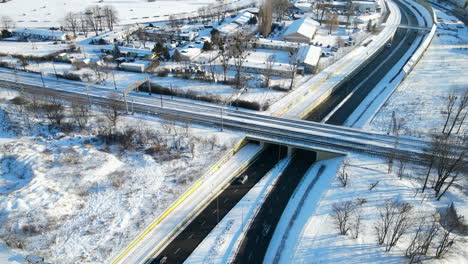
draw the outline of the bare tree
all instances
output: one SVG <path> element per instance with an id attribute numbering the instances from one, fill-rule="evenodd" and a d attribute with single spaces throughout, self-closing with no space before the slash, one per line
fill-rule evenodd
<path id="1" fill-rule="evenodd" d="M 108 29 L 111 31 L 113 30 L 114 26 L 118 21 L 118 12 L 115 8 L 115 7 L 108 5 L 107 5 L 103 7 L 103 13 L 105 21 L 105 23 Z"/>
<path id="2" fill-rule="evenodd" d="M 143 28 L 139 28 L 137 31 L 137 36 L 139 40 L 142 44 L 144 48 L 146 48 L 146 44 L 149 39 L 148 32 Z"/>
<path id="3" fill-rule="evenodd" d="M 331 34 L 338 26 L 339 25 L 338 20 L 338 14 L 334 12 L 328 12 L 327 15 L 327 26 L 329 30 L 328 34 Z"/>
<path id="4" fill-rule="evenodd" d="M 275 60 L 276 62 L 276 55 L 272 54 L 273 55 L 269 55 L 266 61 L 265 74 L 266 79 L 265 82 L 266 82 L 265 85 L 266 88 L 269 88 L 271 79 L 272 74 L 273 75 Z"/>
<path id="5" fill-rule="evenodd" d="M 84 33 L 85 37 L 88 37 L 89 27 L 88 29 L 87 15 L 86 15 L 83 13 L 79 13 L 78 17 L 79 21 L 79 26 L 81 31 Z"/>
<path id="6" fill-rule="evenodd" d="M 457 96 L 454 94 L 450 94 L 446 99 L 446 104 L 445 102 L 446 110 L 445 108 L 446 118 L 445 123 L 443 128 L 442 133 L 445 133 L 445 129 L 446 130 L 453 113 L 454 107 L 457 100 Z"/>
<path id="7" fill-rule="evenodd" d="M 247 50 L 247 44 L 249 41 L 249 36 L 243 33 L 244 32 L 239 32 L 231 39 L 230 44 L 230 50 L 232 54 L 234 62 L 234 66 L 236 71 L 236 86 L 238 89 L 241 88 L 242 84 L 242 77 L 241 72 L 242 74 L 243 65 L 246 59 L 245 51 Z"/>
<path id="8" fill-rule="evenodd" d="M 223 72 L 223 81 L 226 82 L 227 80 L 227 71 L 229 67 L 229 64 L 230 56 L 228 52 L 227 47 L 223 45 L 224 46 L 220 46 L 220 54 L 219 52 L 221 64 Z"/>
<path id="9" fill-rule="evenodd" d="M 65 116 L 65 109 L 62 102 L 55 98 L 49 98 L 48 103 L 45 103 L 40 106 L 51 123 L 60 126 Z"/>
<path id="10" fill-rule="evenodd" d="M 467 142 L 467 137 L 459 138 L 458 137 L 434 136 L 429 152 L 433 157 L 433 166 L 436 170 L 436 177 L 434 183 L 434 191 L 438 201 L 458 178 L 461 175 L 465 175 L 467 166 L 466 157 L 468 149 Z M 429 176 L 426 176 L 426 183 Z"/>
<path id="11" fill-rule="evenodd" d="M 459 125 L 460 128 L 463 124 L 464 120 L 466 116 L 466 112 L 468 112 L 468 89 L 465 89 L 464 94 L 459 97 L 454 95 L 453 94 L 449 96 L 447 106 L 447 118 L 444 126 L 443 133 L 445 133 L 449 136 L 451 135 L 453 130 L 457 123 L 461 123 Z M 452 115 L 453 117 L 451 122 L 450 129 L 447 125 L 449 120 Z M 446 128 L 449 129 L 445 132 Z M 455 105 L 456 103 L 456 107 L 454 107 Z"/>
<path id="12" fill-rule="evenodd" d="M 404 160 L 400 159 L 398 161 L 398 166 L 397 175 L 401 180 L 403 176 L 404 176 L 406 163 Z"/>
<path id="13" fill-rule="evenodd" d="M 361 228 L 361 221 L 362 217 L 361 214 L 361 210 L 358 208 L 356 208 L 353 212 L 351 231 L 353 238 L 356 239 L 360 236 L 359 235 Z"/>
<path id="14" fill-rule="evenodd" d="M 348 182 L 348 173 L 346 171 L 347 167 L 349 163 L 350 162 L 346 159 L 343 163 L 341 170 L 338 174 L 338 178 L 343 187 L 346 187 Z"/>
<path id="15" fill-rule="evenodd" d="M 79 15 L 75 13 L 71 12 L 68 12 L 65 16 L 63 21 L 63 25 L 65 29 L 72 32 L 74 37 L 76 38 L 78 29 L 79 29 L 80 24 Z"/>
<path id="16" fill-rule="evenodd" d="M 89 117 L 89 106 L 79 101 L 72 101 L 71 109 L 72 111 L 72 116 L 74 120 L 80 129 L 82 129 L 87 125 Z"/>
<path id="17" fill-rule="evenodd" d="M 334 203 L 332 206 L 332 212 L 331 214 L 334 222 L 336 226 L 339 230 L 341 235 L 346 235 L 351 228 L 351 217 L 354 209 L 354 205 L 351 201 L 347 201 L 347 202 L 338 203 Z"/>
<path id="18" fill-rule="evenodd" d="M 448 230 L 444 230 L 441 238 L 439 239 L 438 244 L 436 248 L 436 255 L 435 253 L 436 258 L 442 258 L 450 249 L 455 243 L 455 236 Z"/>
<path id="19" fill-rule="evenodd" d="M 345 6 L 344 15 L 346 18 L 346 22 L 345 24 L 347 28 L 348 28 L 351 23 L 351 18 L 354 14 L 354 6 L 352 1 L 350 0 L 348 0 L 346 1 L 347 5 Z"/>
<path id="20" fill-rule="evenodd" d="M 86 8 L 85 12 L 85 16 L 88 27 L 92 29 L 95 33 L 96 37 L 99 33 L 99 32 L 102 28 L 102 19 L 104 16 L 100 7 L 96 5 Z"/>
<path id="21" fill-rule="evenodd" d="M 11 17 L 5 15 L 0 18 L 0 22 L 3 30 L 9 30 L 15 27 L 15 23 Z"/>
<path id="22" fill-rule="evenodd" d="M 421 256 L 427 255 L 429 249 L 433 246 L 433 242 L 434 238 L 438 235 L 440 229 L 439 220 L 439 213 L 435 213 L 430 217 L 421 217 L 418 219 L 419 223 L 418 227 L 411 240 L 410 244 L 407 248 L 405 254 L 410 260 L 410 263 L 418 262 Z"/>
<path id="23" fill-rule="evenodd" d="M 124 106 L 122 101 L 119 95 L 115 94 L 111 94 L 108 99 L 109 101 L 105 106 L 101 107 L 101 109 L 105 117 L 107 118 L 111 125 L 111 131 L 115 131 L 118 121 L 122 115 L 124 110 Z"/>
<path id="24" fill-rule="evenodd" d="M 394 247 L 401 237 L 408 229 L 411 223 L 410 214 L 412 207 L 410 204 L 396 200 L 392 200 L 390 199 L 385 202 L 383 206 L 379 210 L 379 218 L 377 222 L 374 227 L 376 231 L 377 238 L 377 242 L 379 245 L 386 244 L 386 251 L 390 251 Z"/>
<path id="25" fill-rule="evenodd" d="M 320 25 L 322 25 L 324 19 L 326 14 L 329 13 L 329 9 L 327 4 L 325 1 L 321 0 L 321 1 L 316 3 L 317 14 L 317 18 Z"/>
<path id="26" fill-rule="evenodd" d="M 288 57 L 289 64 L 289 76 L 290 82 L 289 89 L 292 90 L 294 85 L 294 82 L 296 75 L 299 62 L 297 56 L 298 55 L 291 52 L 290 53 Z"/>
<path id="27" fill-rule="evenodd" d="M 289 0 L 273 0 L 272 2 L 273 12 L 275 15 L 277 22 L 280 22 L 285 14 L 288 12 L 289 6 Z"/>
<path id="28" fill-rule="evenodd" d="M 208 61 L 208 65 L 207 66 L 209 74 L 210 72 L 211 77 L 211 81 L 214 82 L 216 81 L 216 75 L 217 67 L 216 60 L 217 56 L 212 52 L 211 51 L 209 57 Z"/>

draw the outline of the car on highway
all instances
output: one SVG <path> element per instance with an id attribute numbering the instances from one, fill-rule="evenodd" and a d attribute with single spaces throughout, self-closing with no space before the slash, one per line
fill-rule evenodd
<path id="1" fill-rule="evenodd" d="M 169 257 L 165 256 L 162 258 L 161 259 L 159 262 L 159 264 L 163 264 L 167 263 L 168 258 Z"/>
<path id="2" fill-rule="evenodd" d="M 248 175 L 245 174 L 241 176 L 236 179 L 236 182 L 239 184 L 244 184 L 246 183 L 248 179 Z"/>

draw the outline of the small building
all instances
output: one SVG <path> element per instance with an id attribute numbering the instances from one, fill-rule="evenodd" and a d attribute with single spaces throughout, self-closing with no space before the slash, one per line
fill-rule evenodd
<path id="1" fill-rule="evenodd" d="M 303 44 L 285 41 L 278 40 L 274 40 L 262 38 L 259 38 L 255 43 L 255 48 L 260 49 L 277 50 L 284 51 L 297 52 L 301 45 L 305 45 Z"/>
<path id="2" fill-rule="evenodd" d="M 304 43 L 310 43 L 315 35 L 319 27 L 319 23 L 313 19 L 306 17 L 308 18 L 304 18 L 296 20 L 287 28 L 283 36 L 285 40 L 293 42 Z"/>
<path id="3" fill-rule="evenodd" d="M 120 68 L 126 71 L 139 72 L 143 73 L 144 72 L 145 72 L 149 65 L 149 63 L 147 62 L 134 62 L 132 63 L 126 62 L 120 64 Z"/>
<path id="4" fill-rule="evenodd" d="M 322 52 L 321 48 L 311 45 L 307 45 L 309 46 L 302 46 L 299 50 L 297 54 L 298 62 L 299 60 L 300 65 L 304 67 L 304 73 L 308 73 L 311 74 L 316 72 L 318 67 L 318 65 Z"/>
<path id="5" fill-rule="evenodd" d="M 21 29 L 16 29 L 12 31 L 12 35 L 18 38 L 39 40 L 44 41 L 63 41 L 67 39 L 68 35 L 64 32 L 56 30 L 42 29 L 30 29 L 25 28 Z"/>
<path id="6" fill-rule="evenodd" d="M 248 12 L 243 12 L 234 17 L 233 19 L 230 23 L 224 24 L 217 28 L 217 30 L 223 35 L 227 35 L 225 36 L 231 35 L 237 32 L 243 28 L 249 21 L 254 16 L 252 13 Z"/>
<path id="7" fill-rule="evenodd" d="M 202 49 L 197 47 L 192 47 L 194 48 L 188 47 L 190 48 L 186 48 L 179 50 L 182 60 L 187 61 L 191 61 L 197 57 L 202 53 Z"/>

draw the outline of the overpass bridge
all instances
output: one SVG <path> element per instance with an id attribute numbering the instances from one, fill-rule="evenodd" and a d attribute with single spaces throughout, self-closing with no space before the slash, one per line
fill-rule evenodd
<path id="1" fill-rule="evenodd" d="M 393 155 L 399 158 L 419 163 L 425 160 L 422 156 L 428 146 L 429 142 L 424 140 L 408 137 L 397 138 L 394 136 L 352 128 L 332 125 L 308 121 L 269 116 L 246 110 L 236 110 L 232 108 L 180 99 L 171 99 L 171 97 L 149 97 L 136 94 L 131 94 L 129 109 L 133 112 L 148 114 L 181 121 L 187 121 L 199 124 L 244 132 L 247 138 L 254 141 L 283 145 L 288 147 L 290 154 L 296 148 L 307 149 L 327 153 L 336 153 L 343 154 L 354 152 L 383 157 Z M 19 90 L 39 96 L 61 98 L 65 100 L 77 100 L 87 103 L 105 106 L 111 104 L 121 105 L 122 110 L 126 109 L 122 96 L 115 97 L 116 93 L 108 89 L 103 89 L 96 85 L 87 85 L 80 83 L 48 78 L 46 86 L 38 75 L 16 72 L 0 69 L 0 83 L 2 87 Z"/>

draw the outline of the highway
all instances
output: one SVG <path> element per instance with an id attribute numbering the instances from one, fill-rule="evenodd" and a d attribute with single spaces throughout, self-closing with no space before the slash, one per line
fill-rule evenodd
<path id="1" fill-rule="evenodd" d="M 294 155 L 290 163 L 279 178 L 277 183 L 273 187 L 261 208 L 256 215 L 240 245 L 233 263 L 237 264 L 248 263 L 262 263 L 275 229 L 284 210 L 289 201 L 291 196 L 304 175 L 315 160 L 316 156 L 314 152 L 303 150 L 298 150 Z"/>
<path id="2" fill-rule="evenodd" d="M 391 47 L 389 48 L 384 47 L 375 58 L 364 67 L 345 82 L 335 89 L 325 102 L 313 110 L 306 118 L 306 120 L 320 122 L 324 122 L 335 125 L 340 125 L 344 123 L 352 113 L 373 89 L 387 74 L 392 68 L 404 55 L 417 36 L 418 30 L 403 28 L 399 28 L 390 43 Z M 402 13 L 402 20 L 401 24 L 406 24 L 414 27 L 419 26 L 416 18 L 406 6 L 396 1 Z"/>
<path id="3" fill-rule="evenodd" d="M 192 220 L 159 254 L 148 261 L 148 263 L 158 264 L 162 258 L 166 257 L 169 263 L 183 263 L 217 224 L 244 196 L 265 174 L 273 168 L 280 159 L 284 158 L 286 154 L 286 150 L 277 146 L 271 146 L 264 149 L 257 158 L 241 175 L 248 175 L 248 179 L 243 185 L 234 180 Z"/>

